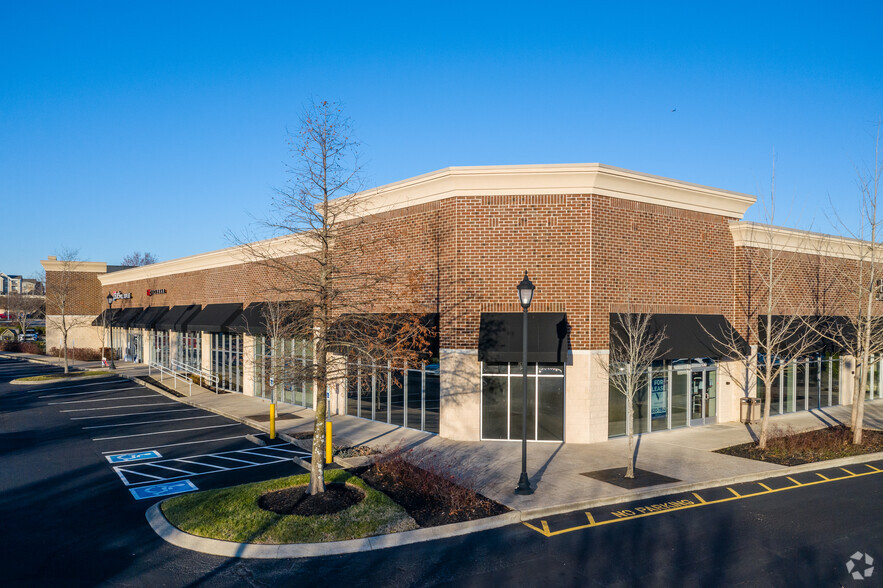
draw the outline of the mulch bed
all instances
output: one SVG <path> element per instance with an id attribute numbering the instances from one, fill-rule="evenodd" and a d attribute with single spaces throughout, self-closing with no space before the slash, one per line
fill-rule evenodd
<path id="1" fill-rule="evenodd" d="M 509 508 L 474 492 L 469 504 L 454 510 L 437 499 L 417 490 L 405 483 L 392 483 L 388 477 L 379 475 L 375 465 L 350 470 L 373 488 L 386 494 L 394 501 L 403 507 L 414 520 L 422 527 L 428 527 L 479 519 L 506 513 Z M 411 466 L 416 470 L 414 474 L 416 479 L 427 474 L 415 466 Z"/>
<path id="2" fill-rule="evenodd" d="M 857 446 L 852 444 L 852 431 L 846 426 L 839 425 L 834 427 L 801 433 L 773 431 L 768 440 L 766 450 L 760 450 L 755 442 L 737 445 L 717 450 L 718 453 L 789 466 L 804 464 L 883 451 L 883 431 L 865 429 L 863 433 L 863 443 Z"/>
<path id="3" fill-rule="evenodd" d="M 326 484 L 326 492 L 316 495 L 310 495 L 306 493 L 308 486 L 298 486 L 264 494 L 258 500 L 258 506 L 262 509 L 284 515 L 314 516 L 331 514 L 342 511 L 360 502 L 365 498 L 365 494 L 358 488 L 344 484 Z"/>

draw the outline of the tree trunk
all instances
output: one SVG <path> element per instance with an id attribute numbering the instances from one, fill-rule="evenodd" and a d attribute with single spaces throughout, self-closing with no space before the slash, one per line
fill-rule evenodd
<path id="1" fill-rule="evenodd" d="M 758 448 L 762 450 L 766 449 L 768 437 L 768 431 L 769 417 L 771 410 L 771 391 L 772 371 L 769 354 L 767 355 L 764 368 L 764 384 L 765 388 L 764 411 L 761 421 L 761 429 L 758 442 Z"/>
<path id="2" fill-rule="evenodd" d="M 63 346 L 64 368 L 64 372 L 66 375 L 69 371 L 68 353 L 67 332 L 63 330 L 62 334 L 63 338 Z"/>
<path id="3" fill-rule="evenodd" d="M 326 350 L 327 332 L 327 326 L 331 323 L 325 322 L 320 328 L 320 333 L 316 343 L 316 392 L 315 415 L 310 475 L 309 495 L 316 495 L 325 491 L 324 472 L 324 465 L 326 445 L 327 440 L 325 434 L 327 414 L 326 394 L 327 380 L 327 354 Z"/>
<path id="4" fill-rule="evenodd" d="M 633 412 L 632 399 L 628 397 L 626 408 L 626 423 L 628 438 L 629 450 L 628 454 L 629 456 L 625 478 L 633 479 L 635 476 L 634 470 L 635 452 L 634 440 L 633 421 Z"/>

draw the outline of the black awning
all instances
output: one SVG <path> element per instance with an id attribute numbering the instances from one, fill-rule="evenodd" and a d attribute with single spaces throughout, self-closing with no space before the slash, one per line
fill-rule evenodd
<path id="1" fill-rule="evenodd" d="M 226 326 L 225 331 L 253 335 L 268 335 L 267 323 L 272 320 L 273 312 L 269 302 L 255 302 L 250 304 L 233 317 Z M 307 333 L 311 331 L 312 325 L 308 318 L 309 310 L 303 303 L 293 302 L 280 303 L 285 306 L 284 313 L 289 313 L 290 320 L 297 323 L 295 330 Z"/>
<path id="2" fill-rule="evenodd" d="M 149 307 L 143 310 L 143 312 L 133 320 L 130 326 L 132 328 L 153 329 L 155 324 L 164 314 L 168 312 L 169 308 L 164 306 L 159 306 L 157 307 Z"/>
<path id="3" fill-rule="evenodd" d="M 185 329 L 189 321 L 202 306 L 193 303 L 192 305 L 180 305 L 172 307 L 161 319 L 156 322 L 153 330 L 176 330 L 180 331 Z"/>
<path id="4" fill-rule="evenodd" d="M 855 326 L 847 316 L 805 316 L 771 315 L 771 322 L 773 329 L 773 345 L 779 348 L 769 351 L 777 355 L 790 356 L 799 351 L 805 354 L 821 352 L 834 352 L 854 341 L 856 336 Z M 759 341 L 765 341 L 767 316 L 759 315 L 756 336 Z M 880 330 L 875 328 L 875 334 Z"/>
<path id="5" fill-rule="evenodd" d="M 523 355 L 523 313 L 482 313 L 480 320 L 478 355 L 479 361 L 496 362 L 521 362 Z M 565 313 L 548 313 L 534 312 L 528 314 L 528 362 L 547 363 L 565 363 L 569 348 L 569 326 Z"/>
<path id="6" fill-rule="evenodd" d="M 746 342 L 723 315 L 661 314 L 652 314 L 649 329 L 651 333 L 657 333 L 664 330 L 665 338 L 661 344 L 659 360 L 666 360 L 700 358 L 719 358 L 731 355 L 727 342 L 734 338 L 737 346 L 747 348 Z M 610 330 L 622 328 L 618 313 L 610 313 Z"/>
<path id="7" fill-rule="evenodd" d="M 199 312 L 192 317 L 185 329 L 189 331 L 198 331 L 214 333 L 223 331 L 234 318 L 239 314 L 242 309 L 242 303 L 228 303 L 226 304 L 208 304 Z"/>
<path id="8" fill-rule="evenodd" d="M 92 322 L 92 326 L 110 326 L 111 322 L 111 319 L 115 319 L 118 315 L 121 309 L 117 308 L 110 309 L 106 309 L 95 318 Z"/>
<path id="9" fill-rule="evenodd" d="M 120 313 L 114 317 L 113 323 L 115 327 L 129 328 L 131 326 L 131 322 L 139 316 L 143 309 L 140 307 L 131 308 L 121 309 Z"/>

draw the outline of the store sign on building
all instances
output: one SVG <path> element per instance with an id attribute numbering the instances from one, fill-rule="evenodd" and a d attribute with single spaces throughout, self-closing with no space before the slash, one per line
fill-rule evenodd
<path id="1" fill-rule="evenodd" d="M 159 294 L 164 294 L 166 293 L 166 289 L 147 289 L 147 296 L 151 296 Z"/>
<path id="2" fill-rule="evenodd" d="M 132 297 L 132 293 L 124 293 L 119 291 L 115 291 L 111 293 L 111 294 L 114 300 L 118 300 L 131 299 Z"/>

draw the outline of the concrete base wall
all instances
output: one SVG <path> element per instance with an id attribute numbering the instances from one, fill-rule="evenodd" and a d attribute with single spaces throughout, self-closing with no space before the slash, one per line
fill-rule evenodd
<path id="1" fill-rule="evenodd" d="M 607 352 L 576 351 L 569 354 L 565 377 L 565 443 L 590 443 L 607 439 L 607 376 L 603 367 L 606 363 Z"/>
<path id="2" fill-rule="evenodd" d="M 441 349 L 440 354 L 440 436 L 453 440 L 476 441 L 480 440 L 481 396 L 481 369 L 476 350 L 459 350 Z"/>
<path id="3" fill-rule="evenodd" d="M 103 346 L 102 336 L 106 329 L 91 324 L 95 317 L 94 315 L 65 316 L 66 324 L 74 326 L 68 330 L 68 347 L 92 348 L 96 349 Z M 62 322 L 60 315 L 47 315 L 46 320 L 46 347 L 47 351 L 53 347 L 62 348 L 62 336 L 60 326 Z"/>
<path id="4" fill-rule="evenodd" d="M 243 372 L 242 376 L 243 384 L 243 394 L 251 396 L 255 395 L 254 383 L 255 363 L 255 336 L 243 335 Z"/>

